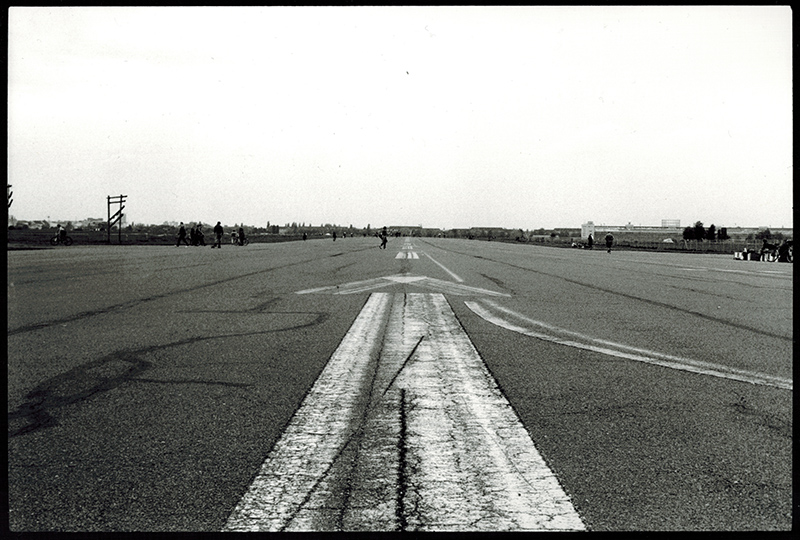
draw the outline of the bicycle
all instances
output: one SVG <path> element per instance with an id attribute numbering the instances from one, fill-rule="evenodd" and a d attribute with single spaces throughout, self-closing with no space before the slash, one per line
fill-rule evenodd
<path id="1" fill-rule="evenodd" d="M 777 249 L 762 249 L 760 255 L 760 260 L 763 262 L 776 262 L 778 259 L 778 253 Z"/>
<path id="2" fill-rule="evenodd" d="M 53 236 L 50 240 L 51 245 L 55 246 L 59 244 L 59 243 L 63 243 L 65 246 L 69 246 L 73 244 L 73 242 L 72 238 L 68 236 L 64 236 L 62 240 L 59 235 Z"/>
<path id="3" fill-rule="evenodd" d="M 768 243 L 765 241 L 760 251 L 760 257 L 762 262 L 774 262 L 783 261 L 792 262 L 792 240 L 784 242 L 782 245 Z"/>
<path id="4" fill-rule="evenodd" d="M 779 246 L 769 245 L 762 249 L 760 253 L 762 263 L 763 262 L 786 262 L 793 263 L 793 246 L 791 241 Z"/>

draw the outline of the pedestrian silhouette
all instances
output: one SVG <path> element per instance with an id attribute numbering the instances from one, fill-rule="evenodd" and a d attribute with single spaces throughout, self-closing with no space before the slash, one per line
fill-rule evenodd
<path id="1" fill-rule="evenodd" d="M 205 246 L 206 245 L 204 239 L 204 234 L 202 231 L 202 225 L 199 221 L 196 227 L 196 235 L 197 245 Z"/>
<path id="2" fill-rule="evenodd" d="M 215 236 L 215 243 L 211 246 L 212 248 L 216 247 L 221 249 L 221 243 L 222 237 L 224 233 L 223 228 L 219 220 L 213 229 Z"/>
<path id="3" fill-rule="evenodd" d="M 176 247 L 180 246 L 181 242 L 184 242 L 189 247 L 189 243 L 186 238 L 186 230 L 183 222 L 180 222 L 180 227 L 179 227 L 177 243 L 176 242 Z"/>

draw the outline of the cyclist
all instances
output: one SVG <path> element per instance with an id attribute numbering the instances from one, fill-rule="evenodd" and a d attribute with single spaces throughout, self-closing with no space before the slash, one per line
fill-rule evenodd
<path id="1" fill-rule="evenodd" d="M 60 224 L 58 224 L 58 235 L 59 241 L 64 242 L 66 239 L 66 229 Z"/>

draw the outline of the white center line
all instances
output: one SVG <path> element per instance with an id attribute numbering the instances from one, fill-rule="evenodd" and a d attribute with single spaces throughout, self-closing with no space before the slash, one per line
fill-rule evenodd
<path id="1" fill-rule="evenodd" d="M 442 294 L 399 294 L 373 293 L 270 455 L 247 493 L 228 519 L 225 531 L 327 531 L 331 530 L 420 531 L 585 530 L 585 525 L 494 381 Z"/>
<path id="2" fill-rule="evenodd" d="M 270 453 L 249 489 L 230 516 L 223 531 L 281 531 L 288 525 L 301 509 L 308 495 L 314 490 L 350 437 L 361 397 L 364 380 L 368 375 L 367 367 L 376 345 L 392 296 L 378 292 L 371 296 L 282 435 Z"/>

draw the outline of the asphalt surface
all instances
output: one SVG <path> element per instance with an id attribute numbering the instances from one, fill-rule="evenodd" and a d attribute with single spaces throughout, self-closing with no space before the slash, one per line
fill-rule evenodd
<path id="1" fill-rule="evenodd" d="M 220 531 L 271 450 L 372 292 L 434 292 L 440 281 L 507 294 L 493 301 L 523 318 L 590 340 L 605 340 L 652 353 L 791 380 L 793 335 L 792 264 L 736 261 L 727 256 L 575 250 L 460 240 L 412 239 L 418 259 L 396 258 L 405 240 L 392 238 L 384 251 L 374 237 L 224 247 L 220 249 L 123 246 L 73 247 L 8 253 L 8 463 L 9 524 L 11 531 Z M 792 390 L 659 366 L 524 335 L 487 322 L 465 303 L 482 295 L 442 291 L 463 328 L 589 530 L 790 530 L 792 526 Z M 393 281 L 362 292 L 335 294 L 354 282 L 399 275 L 432 277 L 429 281 Z M 296 292 L 330 287 L 316 294 Z"/>

